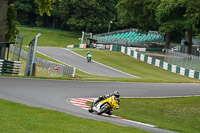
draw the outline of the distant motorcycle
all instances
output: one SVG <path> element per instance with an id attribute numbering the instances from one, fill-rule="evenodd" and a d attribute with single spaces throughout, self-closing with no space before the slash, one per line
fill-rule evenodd
<path id="1" fill-rule="evenodd" d="M 115 96 L 111 96 L 111 97 L 105 99 L 105 100 L 98 102 L 100 103 L 93 104 L 95 103 L 93 100 L 93 103 L 91 107 L 90 107 L 88 111 L 91 112 L 89 113 L 95 112 L 99 115 L 104 114 L 102 113 L 107 113 L 108 115 L 112 115 L 112 111 L 113 109 L 117 109 L 119 108 L 119 104 L 118 101 Z"/>
<path id="2" fill-rule="evenodd" d="M 92 55 L 90 54 L 88 54 L 87 57 L 87 61 L 90 62 L 91 62 Z"/>

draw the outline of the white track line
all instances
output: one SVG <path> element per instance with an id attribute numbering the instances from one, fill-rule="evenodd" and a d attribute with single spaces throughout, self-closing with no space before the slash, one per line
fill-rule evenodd
<path id="1" fill-rule="evenodd" d="M 95 61 L 96 60 L 91 60 L 94 62 L 98 64 L 111 69 L 119 72 L 130 76 L 136 78 L 140 79 L 141 78 L 134 75 L 129 74 L 124 72 L 111 67 L 105 65 Z M 83 56 L 76 53 L 68 49 L 64 48 L 62 48 L 73 53 L 83 58 L 86 58 L 84 57 Z"/>

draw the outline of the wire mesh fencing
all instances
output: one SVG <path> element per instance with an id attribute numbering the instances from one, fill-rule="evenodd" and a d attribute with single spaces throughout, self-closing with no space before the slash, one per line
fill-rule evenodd
<path id="1" fill-rule="evenodd" d="M 20 54 L 23 41 L 24 35 L 20 34 L 19 33 L 16 37 L 15 45 L 13 49 L 13 52 L 12 61 L 19 61 L 20 57 Z"/>
<path id="2" fill-rule="evenodd" d="M 48 74 L 51 71 L 55 72 L 59 74 L 61 76 L 67 75 L 68 76 L 75 77 L 75 68 L 70 66 L 65 66 L 61 64 L 46 60 L 42 59 L 38 57 L 35 57 L 34 62 L 35 63 L 39 66 L 48 70 Z M 25 59 L 26 59 L 28 55 L 28 53 L 26 51 L 22 50 L 21 49 L 20 56 Z M 11 52 L 12 51 L 14 50 L 14 46 L 12 44 L 10 47 Z M 19 50 L 18 48 L 17 50 Z"/>
<path id="3" fill-rule="evenodd" d="M 164 61 L 170 64 L 172 64 L 185 68 L 195 70 L 200 71 L 200 57 L 198 56 L 196 56 L 188 54 L 177 52 L 169 50 L 166 50 L 165 54 L 165 58 Z"/>

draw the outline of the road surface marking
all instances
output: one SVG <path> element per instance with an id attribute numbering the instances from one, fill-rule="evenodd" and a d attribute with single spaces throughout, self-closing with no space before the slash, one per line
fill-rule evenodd
<path id="1" fill-rule="evenodd" d="M 98 99 L 96 98 L 73 98 L 65 100 L 70 102 L 68 103 L 70 103 L 83 109 L 88 110 L 89 108 L 90 107 L 85 104 L 88 102 L 93 102 L 91 101 Z M 130 120 L 123 118 L 113 115 L 110 115 L 110 117 L 120 119 L 124 121 L 126 121 L 132 123 L 138 124 L 151 127 L 156 127 L 156 126 L 149 124 L 139 122 Z M 108 116 L 107 114 L 103 114 L 103 115 Z"/>

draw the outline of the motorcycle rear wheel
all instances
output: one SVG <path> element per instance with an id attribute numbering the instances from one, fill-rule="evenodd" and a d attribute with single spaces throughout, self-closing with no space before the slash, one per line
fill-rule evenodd
<path id="1" fill-rule="evenodd" d="M 86 61 L 91 62 L 91 59 L 90 58 Z"/>

